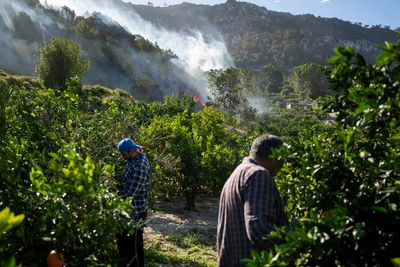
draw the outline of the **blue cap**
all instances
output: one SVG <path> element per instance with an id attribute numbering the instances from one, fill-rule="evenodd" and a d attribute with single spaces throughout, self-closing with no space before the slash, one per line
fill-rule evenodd
<path id="1" fill-rule="evenodd" d="M 129 152 L 133 150 L 138 151 L 136 152 L 141 152 L 143 147 L 135 143 L 134 142 L 132 139 L 128 138 L 125 138 L 119 142 L 117 147 L 118 147 L 119 152 Z"/>

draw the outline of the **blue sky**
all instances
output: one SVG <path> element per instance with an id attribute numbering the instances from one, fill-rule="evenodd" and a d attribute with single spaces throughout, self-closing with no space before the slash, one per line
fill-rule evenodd
<path id="1" fill-rule="evenodd" d="M 316 16 L 326 17 L 330 18 L 335 17 L 347 21 L 356 22 L 360 22 L 364 25 L 376 25 L 389 26 L 393 29 L 400 27 L 400 0 L 243 0 L 241 1 L 253 3 L 260 6 L 264 6 L 270 10 L 285 12 L 297 15 L 302 14 L 312 14 Z M 161 6 L 177 4 L 184 2 L 213 5 L 225 2 L 225 0 L 123 0 L 138 4 L 146 4 L 150 1 L 155 6 Z"/>

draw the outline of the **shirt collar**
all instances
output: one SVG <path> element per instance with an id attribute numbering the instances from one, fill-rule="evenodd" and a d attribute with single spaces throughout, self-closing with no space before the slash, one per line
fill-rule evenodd
<path id="1" fill-rule="evenodd" d="M 258 161 L 253 158 L 249 157 L 245 157 L 243 160 L 243 163 L 250 163 L 258 165 L 260 165 Z"/>
<path id="2" fill-rule="evenodd" d="M 133 161 L 133 162 L 138 160 L 142 158 L 143 156 L 142 152 L 141 154 L 140 152 L 136 157 L 132 159 L 128 159 L 128 161 Z"/>

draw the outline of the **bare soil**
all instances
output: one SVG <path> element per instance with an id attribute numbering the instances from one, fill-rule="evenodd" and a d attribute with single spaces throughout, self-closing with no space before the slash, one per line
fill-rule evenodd
<path id="1" fill-rule="evenodd" d="M 157 210 L 149 212 L 144 234 L 146 240 L 152 240 L 156 239 L 163 240 L 167 235 L 192 233 L 199 234 L 201 237 L 203 242 L 211 245 L 216 243 L 216 232 L 219 198 L 218 196 L 214 196 L 198 195 L 195 203 L 197 211 L 187 211 L 184 209 L 185 201 L 184 197 L 176 197 L 168 200 L 158 201 L 156 202 Z"/>

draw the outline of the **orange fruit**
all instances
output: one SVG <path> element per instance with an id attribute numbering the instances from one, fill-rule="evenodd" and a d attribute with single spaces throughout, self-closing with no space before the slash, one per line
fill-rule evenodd
<path id="1" fill-rule="evenodd" d="M 62 267 L 64 264 L 64 259 L 63 254 L 60 253 L 56 250 L 51 250 L 48 256 L 47 257 L 47 261 L 48 267 Z"/>

